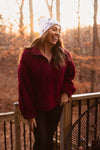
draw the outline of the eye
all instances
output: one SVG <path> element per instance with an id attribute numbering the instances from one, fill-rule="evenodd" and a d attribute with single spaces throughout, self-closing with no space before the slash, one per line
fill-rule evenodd
<path id="1" fill-rule="evenodd" d="M 58 30 L 56 28 L 52 28 L 53 32 L 54 31 Z"/>
<path id="2" fill-rule="evenodd" d="M 61 29 L 58 29 L 54 27 L 54 28 L 51 29 L 54 31 L 60 32 L 58 33 L 60 34 L 61 33 Z"/>

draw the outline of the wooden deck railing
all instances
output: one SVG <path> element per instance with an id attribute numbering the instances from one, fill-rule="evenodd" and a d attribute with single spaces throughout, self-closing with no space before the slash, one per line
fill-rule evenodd
<path id="1" fill-rule="evenodd" d="M 66 103 L 64 107 L 64 108 L 61 120 L 61 137 L 60 142 L 61 140 L 60 146 L 60 150 L 71 150 L 71 144 L 73 144 L 71 140 L 71 137 L 68 138 L 70 139 L 67 139 L 67 137 L 69 133 L 72 129 L 72 126 L 76 120 L 78 120 L 79 117 L 88 109 L 94 104 L 98 102 L 100 103 L 100 92 L 95 92 L 97 93 L 89 93 L 85 94 L 73 95 L 70 101 L 70 103 Z M 98 120 L 99 127 L 98 129 L 99 131 L 100 134 L 100 117 L 99 113 L 100 109 L 100 104 L 97 108 L 97 105 L 95 105 L 93 113 L 94 117 L 95 118 L 91 117 L 94 119 L 94 124 L 92 125 L 96 125 Z M 86 148 L 89 143 L 88 144 L 89 134 L 89 123 L 91 120 L 89 112 L 85 119 L 86 121 L 86 132 L 85 130 L 86 134 L 85 136 L 86 140 Z M 78 127 L 78 134 L 80 135 L 76 135 L 80 141 L 80 137 L 81 131 L 80 133 L 81 127 L 81 122 L 79 122 Z M 97 136 L 97 129 L 95 126 L 94 133 L 94 137 L 92 138 L 96 138 Z M 66 140 L 68 140 L 67 143 L 69 143 L 69 145 L 67 145 L 67 149 L 66 146 Z M 97 112 L 99 117 L 98 119 L 97 114 Z M 79 145 L 80 147 L 80 143 L 78 143 Z M 87 150 L 87 148 L 84 149 Z"/>
<path id="2" fill-rule="evenodd" d="M 1 113 L 0 116 L 0 140 L 1 150 L 31 150 L 33 144 L 34 138 L 32 134 L 29 129 L 27 121 L 24 119 L 23 118 L 19 111 L 18 104 L 19 103 L 14 103 L 14 112 L 5 113 Z M 100 92 L 96 92 L 98 93 L 91 93 L 85 94 L 73 95 L 70 101 L 70 103 L 66 103 L 64 106 L 64 107 L 60 123 L 60 143 L 58 144 L 59 148 L 56 147 L 55 149 L 66 150 L 71 150 L 71 140 L 69 137 L 69 144 L 67 148 L 66 147 L 66 142 L 67 136 L 72 127 L 72 126 L 74 123 L 80 116 L 84 111 L 97 101 L 100 101 Z M 96 113 L 95 115 L 95 122 L 96 120 Z M 89 132 L 88 128 L 87 127 L 87 132 Z M 97 111 L 94 112 L 97 113 Z M 88 139 L 88 134 L 87 137 Z M 9 133 L 8 131 L 9 129 Z M 78 133 L 80 133 L 79 131 Z M 30 142 L 27 142 L 28 141 Z"/>

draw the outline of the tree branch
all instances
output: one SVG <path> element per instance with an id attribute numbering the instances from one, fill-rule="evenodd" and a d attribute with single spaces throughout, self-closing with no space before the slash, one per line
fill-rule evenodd
<path id="1" fill-rule="evenodd" d="M 50 7 L 51 7 L 48 2 L 48 0 L 45 0 L 48 8 L 50 11 Z"/>

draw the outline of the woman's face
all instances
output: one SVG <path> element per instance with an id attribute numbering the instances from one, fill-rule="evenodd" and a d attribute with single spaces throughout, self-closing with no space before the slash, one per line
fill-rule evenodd
<path id="1" fill-rule="evenodd" d="M 58 41 L 60 37 L 61 27 L 59 25 L 55 25 L 51 27 L 48 31 L 47 40 L 50 44 L 55 45 Z"/>

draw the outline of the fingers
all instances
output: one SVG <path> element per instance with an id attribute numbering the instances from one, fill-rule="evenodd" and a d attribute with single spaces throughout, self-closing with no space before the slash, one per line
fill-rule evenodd
<path id="1" fill-rule="evenodd" d="M 34 130 L 34 127 L 37 128 L 37 126 L 35 118 L 31 118 L 33 119 L 29 119 L 28 121 L 30 129 L 33 133 Z"/>
<path id="2" fill-rule="evenodd" d="M 37 126 L 35 118 L 34 117 L 33 123 L 35 127 L 36 129 L 37 127 Z"/>
<path id="3" fill-rule="evenodd" d="M 65 93 L 61 95 L 61 99 L 60 106 L 61 106 L 65 103 L 69 102 L 69 99 L 67 94 Z"/>
<path id="4" fill-rule="evenodd" d="M 64 103 L 68 103 L 69 101 L 70 100 L 66 101 L 60 102 L 60 105 L 61 107 Z"/>
<path id="5" fill-rule="evenodd" d="M 64 103 L 68 102 L 68 99 L 62 99 L 63 104 Z"/>

